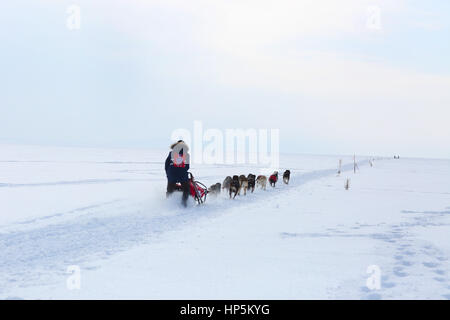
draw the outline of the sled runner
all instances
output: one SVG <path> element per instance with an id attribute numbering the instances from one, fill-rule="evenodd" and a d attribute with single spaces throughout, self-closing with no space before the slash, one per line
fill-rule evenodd
<path id="1" fill-rule="evenodd" d="M 201 182 L 195 181 L 194 177 L 192 173 L 188 172 L 190 187 L 190 193 L 192 197 L 193 197 L 198 204 L 201 204 L 205 202 L 208 191 L 207 192 L 207 187 L 203 184 Z M 176 190 L 178 191 L 182 191 L 182 187 L 180 183 L 176 183 Z"/>

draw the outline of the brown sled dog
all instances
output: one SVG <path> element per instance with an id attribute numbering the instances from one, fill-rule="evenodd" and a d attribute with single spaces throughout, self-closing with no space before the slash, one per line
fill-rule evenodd
<path id="1" fill-rule="evenodd" d="M 264 190 L 266 190 L 267 178 L 267 177 L 263 175 L 259 175 L 256 180 L 257 185 L 258 185 Z"/>
<path id="2" fill-rule="evenodd" d="M 248 188 L 248 180 L 246 176 L 245 175 L 241 175 L 239 178 L 240 187 L 239 190 L 238 194 L 240 195 L 242 189 L 244 192 L 244 194 L 245 196 Z"/>

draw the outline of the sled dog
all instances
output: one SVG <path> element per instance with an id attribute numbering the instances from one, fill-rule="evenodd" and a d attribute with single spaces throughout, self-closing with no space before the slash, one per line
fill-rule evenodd
<path id="1" fill-rule="evenodd" d="M 278 180 L 278 171 L 275 171 L 269 178 L 269 182 L 272 187 L 275 187 L 275 185 Z"/>
<path id="2" fill-rule="evenodd" d="M 247 176 L 248 182 L 248 190 L 250 190 L 253 194 L 253 192 L 255 188 L 255 184 L 256 176 L 252 174 L 250 174 Z"/>
<path id="3" fill-rule="evenodd" d="M 229 193 L 230 199 L 233 193 L 234 193 L 233 199 L 235 198 L 238 193 L 240 188 L 239 177 L 236 175 L 234 175 L 230 184 Z"/>
<path id="4" fill-rule="evenodd" d="M 230 189 L 230 185 L 232 181 L 232 180 L 231 176 L 227 176 L 224 180 L 222 184 L 222 189 L 230 190 L 228 189 Z"/>
<path id="5" fill-rule="evenodd" d="M 216 184 L 210 186 L 209 190 L 208 188 L 208 193 L 211 193 L 212 195 L 216 195 L 220 194 L 221 190 L 221 185 L 220 183 L 216 183 Z"/>
<path id="6" fill-rule="evenodd" d="M 241 175 L 240 177 L 239 175 L 239 180 L 240 186 L 238 194 L 240 195 L 242 189 L 244 192 L 244 194 L 245 196 L 248 188 L 248 180 L 246 176 L 245 175 Z"/>
<path id="7" fill-rule="evenodd" d="M 266 190 L 267 177 L 263 175 L 259 175 L 256 180 L 257 185 L 258 185 L 264 190 Z"/>
<path id="8" fill-rule="evenodd" d="M 286 170 L 283 174 L 283 181 L 285 184 L 289 184 L 290 178 L 290 170 Z"/>

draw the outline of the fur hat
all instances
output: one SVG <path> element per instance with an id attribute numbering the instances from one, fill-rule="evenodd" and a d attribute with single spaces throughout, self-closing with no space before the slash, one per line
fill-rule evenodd
<path id="1" fill-rule="evenodd" d="M 183 144 L 179 146 L 183 149 L 183 150 L 188 151 L 189 149 L 187 145 L 183 140 L 180 140 L 176 142 L 171 145 L 170 148 L 171 149 L 173 150 L 177 145 L 181 144 Z"/>

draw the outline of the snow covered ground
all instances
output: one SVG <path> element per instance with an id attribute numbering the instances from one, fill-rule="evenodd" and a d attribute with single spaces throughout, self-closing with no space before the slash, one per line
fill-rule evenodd
<path id="1" fill-rule="evenodd" d="M 231 201 L 224 194 L 216 198 L 209 197 L 205 206 L 181 209 L 178 197 L 165 200 L 165 177 L 163 167 L 167 151 L 30 147 L 2 145 L 0 156 L 0 298 L 49 299 L 101 299 L 105 298 L 176 299 L 450 299 L 450 160 L 400 159 L 376 159 L 372 168 L 365 157 L 358 157 L 360 170 L 354 175 L 350 157 L 293 155 L 281 155 L 281 169 L 291 169 L 292 177 L 289 186 L 279 182 L 275 189 L 259 190 Z M 259 173 L 261 169 L 245 165 L 233 166 L 194 165 L 191 170 L 199 180 L 208 185 L 222 181 L 225 175 Z M 69 290 L 67 286 L 67 267 L 79 265 L 81 285 L 80 289 Z M 368 267 L 376 265 L 380 271 L 381 285 L 380 289 L 369 289 L 366 285 Z M 343 159 L 345 171 L 338 177 L 336 173 L 338 159 Z M 349 191 L 343 188 L 347 178 L 351 178 Z"/>

